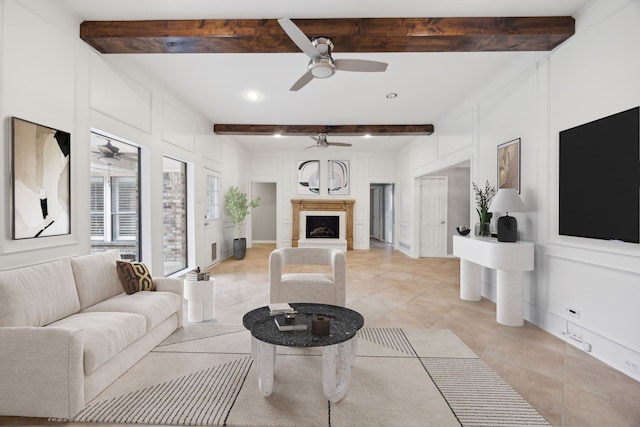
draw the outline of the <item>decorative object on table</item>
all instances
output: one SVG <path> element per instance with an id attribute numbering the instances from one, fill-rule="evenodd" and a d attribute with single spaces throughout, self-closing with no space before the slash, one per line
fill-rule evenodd
<path id="1" fill-rule="evenodd" d="M 299 160 L 297 167 L 297 191 L 299 195 L 318 195 L 320 191 L 320 160 Z"/>
<path id="2" fill-rule="evenodd" d="M 297 311 L 293 311 L 295 312 L 286 312 L 283 314 L 285 321 L 286 324 L 292 324 L 296 318 L 297 314 Z"/>
<path id="3" fill-rule="evenodd" d="M 283 315 L 277 315 L 274 319 L 279 331 L 306 331 L 308 327 L 306 316 L 303 314 L 299 315 L 296 313 L 286 313 Z"/>
<path id="4" fill-rule="evenodd" d="M 12 117 L 12 166 L 12 211 L 13 215 L 12 236 L 14 240 L 60 235 L 67 235 L 71 233 L 70 218 L 70 157 L 71 145 L 69 133 L 14 117 Z"/>
<path id="5" fill-rule="evenodd" d="M 185 280 L 194 281 L 208 281 L 210 278 L 210 273 L 206 272 L 202 272 L 199 266 L 197 268 L 193 270 L 186 273 L 185 276 Z"/>
<path id="6" fill-rule="evenodd" d="M 498 189 L 509 188 L 517 189 L 515 190 L 520 194 L 520 137 L 502 144 L 498 145 L 497 150 L 498 178 Z"/>
<path id="7" fill-rule="evenodd" d="M 311 332 L 313 335 L 324 336 L 328 336 L 330 333 L 330 318 L 323 316 L 314 316 L 312 319 L 312 323 Z"/>
<path id="8" fill-rule="evenodd" d="M 349 195 L 349 160 L 329 160 L 328 163 L 327 181 L 328 195 Z"/>
<path id="9" fill-rule="evenodd" d="M 488 209 L 490 203 L 496 193 L 495 188 L 491 186 L 488 180 L 487 180 L 483 189 L 479 188 L 475 183 L 472 183 L 475 194 L 475 200 L 477 204 L 476 210 L 479 216 L 479 223 L 476 228 L 475 235 L 480 236 L 489 237 L 491 234 L 491 229 L 490 222 L 492 217 L 492 213 Z"/>
<path id="10" fill-rule="evenodd" d="M 250 208 L 255 208 L 259 206 L 260 199 L 259 197 L 249 202 L 247 194 L 239 191 L 238 187 L 230 187 L 225 196 L 225 207 L 228 219 L 236 225 L 237 231 L 237 238 L 234 239 L 233 244 L 233 255 L 236 260 L 239 260 L 244 258 L 246 254 L 246 238 L 240 238 L 241 227 L 249 213 Z"/>
<path id="11" fill-rule="evenodd" d="M 508 215 L 509 212 L 526 212 L 526 208 L 517 192 L 515 188 L 503 188 L 498 191 L 490 206 L 489 211 L 492 212 L 504 212 L 507 214 L 498 219 L 498 230 L 497 237 L 499 242 L 515 242 L 517 239 L 517 219 Z"/>
<path id="12" fill-rule="evenodd" d="M 465 225 L 461 225 L 455 228 L 460 235 L 465 236 L 469 234 L 471 230 Z"/>

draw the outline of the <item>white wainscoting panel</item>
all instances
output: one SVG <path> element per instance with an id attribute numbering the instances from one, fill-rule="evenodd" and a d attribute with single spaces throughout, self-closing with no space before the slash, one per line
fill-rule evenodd
<path id="1" fill-rule="evenodd" d="M 637 329 L 640 324 L 640 310 L 638 306 L 640 299 L 640 275 L 608 266 L 557 256 L 548 256 L 549 287 L 548 292 L 548 307 L 549 311 L 583 327 L 636 351 L 640 351 L 640 334 Z M 568 307 L 580 312 L 579 317 L 572 316 L 567 311 Z"/>

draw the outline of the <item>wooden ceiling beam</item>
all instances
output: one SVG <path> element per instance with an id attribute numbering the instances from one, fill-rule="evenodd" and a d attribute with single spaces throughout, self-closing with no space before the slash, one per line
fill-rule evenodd
<path id="1" fill-rule="evenodd" d="M 404 135 L 431 135 L 434 131 L 434 126 L 430 124 L 404 125 L 297 125 L 245 124 L 214 124 L 214 133 L 222 135 L 272 135 L 279 134 L 284 136 L 303 135 L 316 135 L 319 133 L 326 133 L 331 135 L 350 136 L 359 136 L 367 134 L 374 136 L 382 136 L 403 134 Z"/>
<path id="2" fill-rule="evenodd" d="M 346 18 L 324 19 L 293 19 L 294 23 L 309 37 L 320 36 L 330 37 L 335 46 L 335 52 L 470 52 L 493 51 L 550 51 L 575 33 L 575 20 L 569 16 L 550 17 L 467 17 L 445 18 Z M 275 19 L 249 19 L 227 20 L 205 19 L 199 20 L 105 21 L 85 21 L 80 24 L 80 38 L 102 53 L 277 53 L 300 52 L 297 46 L 289 39 Z"/>

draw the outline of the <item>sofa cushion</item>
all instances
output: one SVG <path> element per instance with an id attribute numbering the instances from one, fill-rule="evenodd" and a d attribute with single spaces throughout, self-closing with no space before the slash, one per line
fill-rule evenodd
<path id="1" fill-rule="evenodd" d="M 43 326 L 79 311 L 80 305 L 73 274 L 69 260 L 61 260 L 38 265 L 0 272 L 0 327 L 28 326 L 33 327 Z"/>
<path id="2" fill-rule="evenodd" d="M 82 309 L 86 308 L 123 292 L 116 269 L 116 260 L 120 260 L 120 255 L 118 250 L 111 250 L 105 252 L 80 256 L 71 259 L 71 264 L 76 283 L 79 300 Z"/>
<path id="3" fill-rule="evenodd" d="M 116 261 L 116 266 L 119 279 L 126 294 L 130 295 L 136 292 L 143 291 L 154 291 L 154 284 L 150 272 L 144 263 L 134 262 Z"/>
<path id="4" fill-rule="evenodd" d="M 85 375 L 92 373 L 128 346 L 143 336 L 146 332 L 146 322 L 145 317 L 139 314 L 119 312 L 82 312 L 70 316 L 48 325 L 48 327 L 57 327 L 80 328 L 83 332 L 84 341 L 83 348 L 84 370 Z"/>
<path id="5" fill-rule="evenodd" d="M 129 295 L 122 293 L 114 297 L 110 298 L 84 310 L 83 312 L 124 312 L 135 313 L 145 316 L 147 330 L 151 330 L 173 314 L 178 312 L 183 303 L 181 295 L 172 292 L 142 291 Z"/>

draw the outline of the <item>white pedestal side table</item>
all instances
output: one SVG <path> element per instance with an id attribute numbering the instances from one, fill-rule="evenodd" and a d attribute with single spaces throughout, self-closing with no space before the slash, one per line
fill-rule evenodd
<path id="1" fill-rule="evenodd" d="M 205 320 L 209 320 L 215 318 L 215 279 L 211 278 L 208 280 L 198 281 L 184 280 L 184 297 L 188 302 L 188 322 L 201 322 Z"/>
<path id="2" fill-rule="evenodd" d="M 497 270 L 497 280 L 496 319 L 498 323 L 510 326 L 522 326 L 524 322 L 524 272 L 534 270 L 534 243 L 522 241 L 512 242 L 499 242 L 495 239 L 453 236 L 453 254 L 460 258 L 460 298 L 465 300 L 478 301 L 481 297 L 481 266 Z"/>

